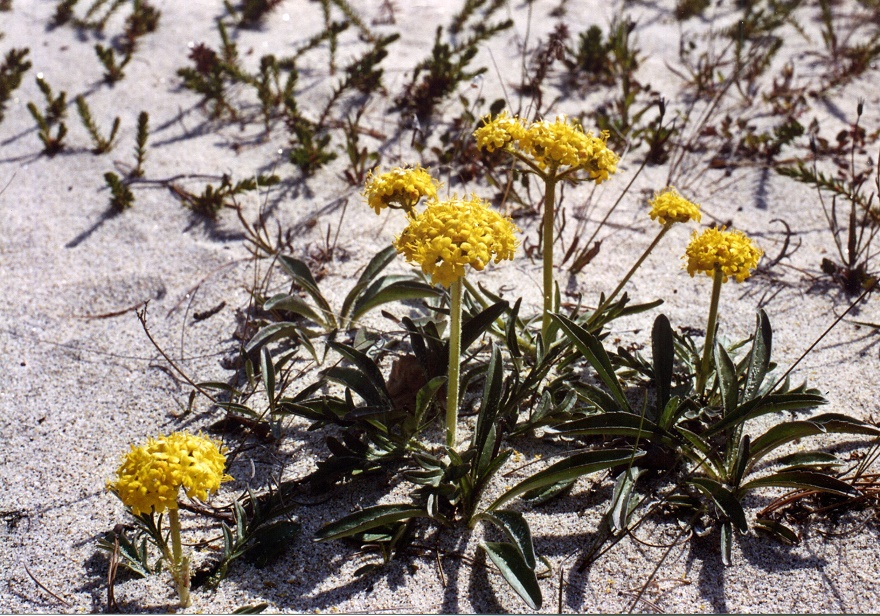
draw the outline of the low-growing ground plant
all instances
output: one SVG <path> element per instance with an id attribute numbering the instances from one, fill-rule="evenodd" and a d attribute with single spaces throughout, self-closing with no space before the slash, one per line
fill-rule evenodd
<path id="1" fill-rule="evenodd" d="M 354 575 L 378 575 L 389 562 L 422 557 L 424 541 L 442 529 L 463 537 L 479 531 L 481 555 L 532 611 L 549 605 L 540 580 L 563 571 L 532 533 L 533 506 L 568 497 L 585 478 L 609 489 L 598 528 L 578 549 L 582 570 L 649 520 L 685 536 L 712 531 L 723 563 L 736 565 L 735 539 L 757 529 L 786 543 L 798 540 L 792 507 L 811 498 L 824 512 L 877 498 L 878 426 L 834 411 L 819 384 L 792 384 L 796 362 L 783 369 L 773 361 L 772 305 L 758 308 L 752 336 L 731 341 L 733 286 L 747 283 L 764 255 L 753 237 L 718 224 L 697 230 L 680 250 L 693 283 L 705 291 L 706 323 L 675 323 L 657 309 L 675 293 L 633 301 L 629 294 L 648 259 L 676 225 L 702 223 L 701 198 L 743 167 L 779 171 L 834 196 L 822 203 L 840 262 L 821 267 L 861 302 L 876 283 L 871 261 L 878 214 L 854 155 L 872 140 L 856 124 L 824 143 L 806 119 L 813 101 L 791 65 L 774 62 L 810 10 L 818 8 L 829 58 L 852 62 L 824 80 L 840 88 L 870 69 L 875 48 L 842 39 L 834 5 L 760 0 L 731 7 L 724 25 L 705 38 L 689 36 L 691 25 L 724 8 L 696 1 L 677 2 L 673 16 L 683 23 L 679 63 L 670 69 L 682 79 L 682 90 L 663 99 L 644 80 L 637 24 L 625 5 L 609 24 L 589 26 L 572 37 L 562 21 L 523 60 L 519 109 L 496 93 L 483 93 L 481 47 L 500 39 L 521 45 L 502 1 L 465 0 L 448 25 L 430 27 L 429 55 L 409 63 L 401 91 L 387 92 L 389 58 L 400 64 L 394 5 L 386 2 L 376 32 L 345 0 L 321 0 L 321 31 L 306 33 L 287 55 L 250 55 L 245 28 L 269 28 L 277 0 L 229 2 L 217 20 L 218 43 L 193 42 L 177 74 L 182 89 L 198 96 L 209 130 L 252 129 L 254 146 L 283 152 L 296 171 L 283 184 L 341 207 L 335 239 L 318 215 L 288 227 L 261 206 L 255 220 L 244 196 L 283 183 L 274 173 L 197 175 L 184 169 L 172 178 L 147 178 L 148 113 L 139 114 L 133 162 L 103 175 L 113 213 L 132 207 L 137 186 L 162 185 L 196 216 L 213 224 L 225 210 L 235 210 L 250 256 L 249 306 L 240 309 L 228 381 L 203 381 L 160 347 L 140 310 L 144 333 L 191 393 L 184 413 L 196 422 L 199 397 L 223 417 L 210 425 L 228 444 L 179 431 L 131 449 L 108 488 L 121 499 L 131 519 L 102 536 L 100 547 L 110 553 L 110 604 L 118 565 L 139 576 L 169 570 L 182 607 L 190 604 L 192 590 L 220 585 L 241 558 L 262 566 L 303 540 L 348 541 L 369 558 Z M 146 2 L 59 1 L 51 25 L 69 23 L 91 37 L 125 17 L 122 36 L 95 47 L 109 82 L 119 89 L 140 37 L 157 29 L 160 13 Z M 556 271 L 566 262 L 573 277 L 614 252 L 597 237 L 626 201 L 652 229 L 642 245 L 619 240 L 637 255 L 623 277 L 591 296 L 565 302 Z M 270 487 L 257 492 L 246 480 L 235 497 L 223 490 L 228 464 L 253 443 L 282 460 L 286 440 L 307 430 L 314 436 L 316 463 L 306 476 L 294 477 L 273 457 Z M 342 219 L 360 187 L 365 204 L 394 226 L 394 239 L 363 259 L 343 289 L 329 289 L 348 229 Z M 343 483 L 358 483 L 358 508 L 325 522 L 312 537 L 301 538 L 295 497 L 308 488 L 329 499 Z M 46 154 L 64 148 L 66 99 L 40 78 L 44 106 L 28 105 Z M 541 262 L 541 306 L 532 306 L 516 289 L 493 288 L 483 269 L 507 267 L 525 255 Z M 791 454 L 789 444 L 830 435 L 871 441 L 863 462 L 840 473 L 843 461 L 825 448 Z M 179 510 L 186 510 L 216 548 L 194 572 L 184 547 Z M 0 111 L 28 69 L 27 50 L 12 50 L 0 72 Z M 809 131 L 815 159 L 849 157 L 848 176 L 828 175 L 794 157 Z M 113 147 L 119 119 L 105 136 L 81 95 L 76 106 L 98 152 Z M 563 196 L 600 200 L 596 184 L 621 184 L 616 201 L 601 197 L 599 224 Z M 629 190 L 648 165 L 664 166 L 669 181 L 640 197 Z M 755 491 L 779 487 L 792 492 L 753 513 Z M 651 331 L 623 330 L 627 317 L 655 310 Z M 528 448 L 546 455 L 519 467 L 517 450 Z M 314 74 L 327 82 L 317 96 L 302 96 Z M 468 187 L 463 197 L 443 188 L 441 181 Z M 388 132 L 377 110 L 396 114 Z M 573 240 L 565 221 L 582 215 Z M 327 235 L 322 246 L 308 232 L 313 226 Z M 227 300 L 194 316 L 209 319 Z M 849 206 L 843 223 L 837 200 Z M 219 507 L 204 504 L 217 491 Z M 453 547 L 449 556 L 471 561 Z M 656 104 L 660 117 L 646 121 Z"/>

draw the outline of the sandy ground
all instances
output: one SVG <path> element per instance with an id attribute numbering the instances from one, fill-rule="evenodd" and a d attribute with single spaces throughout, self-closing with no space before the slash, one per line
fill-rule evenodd
<path id="1" fill-rule="evenodd" d="M 202 400 L 184 415 L 190 391 L 151 345 L 131 308 L 149 300 L 149 331 L 174 360 L 198 381 L 231 379 L 222 359 L 235 355 L 236 311 L 246 309 L 255 272 L 232 211 L 213 226 L 186 211 L 165 187 L 139 186 L 133 210 L 110 217 L 103 173 L 131 162 L 137 113 L 146 108 L 152 119 L 147 178 L 164 179 L 183 173 L 247 177 L 276 159 L 282 177 L 299 173 L 276 153 L 284 138 L 259 144 L 254 129 L 209 122 L 193 94 L 179 89 L 175 69 L 185 65 L 189 42 L 218 43 L 212 20 L 223 13 L 221 2 L 154 2 L 163 13 L 158 33 L 145 37 L 123 81 L 113 88 L 103 85 L 91 38 L 68 27 L 46 32 L 55 4 L 46 0 L 15 0 L 13 12 L 0 14 L 1 49 L 29 46 L 34 67 L 10 102 L 0 129 L 0 184 L 8 184 L 0 197 L 0 514 L 0 610 L 7 612 L 89 612 L 106 608 L 107 558 L 95 548 L 99 534 L 126 520 L 122 505 L 104 488 L 129 444 L 163 431 L 204 428 L 223 414 Z M 314 544 L 310 536 L 324 524 L 372 501 L 377 495 L 346 485 L 330 501 L 295 511 L 304 531 L 288 554 L 267 570 L 238 563 L 216 592 L 196 592 L 192 612 L 228 612 L 242 605 L 267 601 L 272 612 L 497 612 L 525 610 L 498 574 L 444 557 L 442 580 L 433 556 L 397 562 L 375 576 L 352 577 L 363 560 L 343 543 Z M 637 609 L 682 612 L 877 612 L 880 565 L 876 523 L 835 537 L 807 527 L 802 544 L 787 548 L 752 533 L 735 541 L 732 568 L 721 565 L 715 533 L 673 547 Z M 687 189 L 707 213 L 704 223 L 729 220 L 755 237 L 774 256 L 782 239 L 780 218 L 790 224 L 802 246 L 781 267 L 723 290 L 722 334 L 734 339 L 750 333 L 757 305 L 764 305 L 775 328 L 775 360 L 787 366 L 845 309 L 848 300 L 832 285 L 813 285 L 821 256 L 832 256 L 833 244 L 814 191 L 772 174 L 746 167 L 733 175 L 701 174 Z M 546 611 L 625 611 L 665 551 L 624 540 L 584 574 L 571 571 L 577 555 L 596 529 L 609 488 L 583 481 L 571 497 L 527 513 L 538 550 L 555 568 L 541 583 Z M 340 179 L 340 160 L 300 187 L 285 186 L 243 199 L 250 218 L 266 203 L 282 225 L 300 225 L 294 244 L 299 257 L 320 245 L 327 226 L 340 224 L 339 199 L 348 199 L 338 246 L 349 258 L 330 261 L 321 287 L 337 302 L 368 257 L 387 245 L 403 218 L 375 216 Z M 875 330 L 843 322 L 803 361 L 796 374 L 828 394 L 831 411 L 876 419 L 877 340 Z M 559 273 L 568 290 L 592 298 L 612 287 L 654 235 L 656 227 L 647 219 L 644 193 L 664 186 L 668 169 L 659 166 L 644 173 L 610 221 L 600 257 L 575 278 Z M 679 264 L 689 230 L 674 228 L 627 289 L 638 300 L 661 298 L 674 325 L 703 326 L 711 283 L 688 277 Z M 102 131 L 116 114 L 122 119 L 119 145 L 108 155 L 96 156 L 71 104 L 68 149 L 51 159 L 43 155 L 26 102 L 42 100 L 33 80 L 37 72 L 70 99 L 83 92 Z M 284 480 L 308 474 L 323 451 L 320 438 L 295 422 L 281 450 L 264 445 L 237 459 L 229 472 L 238 478 L 217 497 L 228 500 L 248 484 L 262 489 L 282 467 Z M 517 22 L 511 34 L 495 38 L 477 62 L 492 67 L 479 86 L 489 102 L 519 77 L 519 41 L 545 36 L 554 23 L 546 16 L 556 2 L 535 2 L 529 25 L 527 6 L 512 1 L 505 9 Z M 387 90 L 399 92 L 407 68 L 428 53 L 435 25 L 447 22 L 458 2 L 414 2 L 398 6 L 396 26 L 374 26 L 378 32 L 402 32 L 388 61 Z M 641 73 L 676 106 L 677 81 L 664 64 L 675 59 L 680 27 L 665 7 L 637 3 L 629 8 L 645 59 Z M 286 0 L 259 30 L 236 33 L 245 63 L 252 67 L 263 53 L 286 54 L 321 27 L 320 5 L 302 0 Z M 880 127 L 878 96 L 864 81 L 815 102 L 813 110 L 830 136 L 854 119 L 856 98 L 866 97 L 863 126 Z M 164 575 L 141 580 L 120 577 L 115 596 L 122 611 L 175 611 L 173 591 Z M 515 262 L 488 271 L 479 280 L 511 297 L 524 296 L 534 310 L 539 304 L 540 265 L 520 255 Z M 605 27 L 613 8 L 570 1 L 569 28 L 578 33 L 594 22 Z M 639 161 L 625 156 L 619 176 L 592 195 L 599 217 L 632 177 Z M 645 341 L 654 313 L 616 322 L 613 338 Z M 324 58 L 302 76 L 309 97 L 320 100 L 330 82 Z M 479 532 L 442 535 L 439 543 L 478 559 Z M 641 527 L 639 539 L 663 545 L 677 539 L 673 526 Z M 396 116 L 384 114 L 383 101 L 367 114 L 375 129 L 393 136 Z M 397 143 L 386 151 L 383 166 L 415 160 Z M 379 14 L 378 1 L 353 3 L 369 20 Z M 587 199 L 589 187 L 566 191 L 568 206 Z M 751 515 L 776 493 L 770 491 L 747 502 Z M 872 300 L 857 315 L 863 321 L 879 320 Z M 356 42 L 347 38 L 338 55 L 344 61 L 355 53 Z M 846 516 L 834 532 L 855 528 L 862 518 Z M 584 109 L 582 100 L 562 100 L 558 111 Z M 390 324 L 376 314 L 363 325 L 386 330 Z M 207 320 L 192 317 L 223 302 L 225 307 Z M 217 536 L 215 529 L 190 529 L 192 539 Z M 180 181 L 196 191 L 213 178 Z M 196 564 L 211 556 L 210 550 L 198 549 Z M 535 238 L 534 221 L 526 221 L 526 232 Z M 685 26 L 705 31 L 710 23 Z M 522 451 L 528 461 L 539 449 Z"/>

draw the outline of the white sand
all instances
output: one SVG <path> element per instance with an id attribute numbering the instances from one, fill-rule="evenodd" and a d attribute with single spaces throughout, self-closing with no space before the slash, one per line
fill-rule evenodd
<path id="1" fill-rule="evenodd" d="M 190 215 L 167 189 L 157 186 L 137 186 L 135 208 L 110 218 L 102 173 L 131 163 L 137 113 L 149 110 L 152 130 L 146 168 L 149 180 L 185 173 L 218 176 L 180 182 L 195 193 L 225 172 L 241 180 L 276 160 L 281 177 L 296 178 L 299 172 L 275 153 L 286 145 L 280 125 L 269 142 L 258 143 L 259 127 L 210 122 L 191 92 L 179 90 L 175 69 L 186 65 L 189 41 L 219 45 L 212 20 L 223 12 L 220 2 L 154 2 L 163 13 L 158 32 L 144 37 L 124 80 L 112 88 L 103 84 L 91 34 L 81 39 L 70 26 L 46 32 L 55 2 L 14 0 L 14 11 L 0 14 L 1 50 L 29 45 L 34 66 L 9 104 L 1 128 L 0 183 L 10 183 L 0 198 L 0 373 L 0 581 L 0 610 L 7 612 L 86 612 L 106 609 L 107 558 L 94 547 L 100 534 L 127 519 L 122 506 L 104 487 L 129 444 L 163 431 L 204 428 L 224 415 L 199 398 L 193 413 L 180 418 L 192 389 L 174 375 L 147 339 L 133 311 L 102 318 L 150 300 L 149 325 L 159 344 L 197 381 L 230 379 L 220 360 L 235 355 L 235 310 L 246 309 L 255 274 L 233 213 L 225 210 L 215 228 Z M 344 543 L 313 544 L 316 529 L 377 497 L 358 486 L 341 487 L 328 502 L 295 511 L 304 531 L 283 559 L 264 571 L 239 562 L 215 593 L 196 591 L 192 612 L 227 612 L 239 606 L 266 601 L 271 611 L 522 612 L 525 607 L 496 573 L 443 557 L 444 587 L 433 556 L 402 559 L 376 575 L 355 579 L 351 573 L 365 561 Z M 752 533 L 735 541 L 732 567 L 721 566 L 716 532 L 673 548 L 637 609 L 677 612 L 875 612 L 880 594 L 876 523 L 848 535 L 829 537 L 808 526 L 802 544 L 789 548 Z M 778 253 L 782 218 L 796 231 L 800 249 L 767 276 L 724 288 L 721 332 L 732 339 L 749 335 L 759 300 L 774 323 L 774 360 L 787 367 L 846 306 L 848 301 L 834 285 L 810 286 L 823 256 L 836 256 L 815 192 L 755 166 L 724 178 L 722 172 L 697 173 L 683 190 L 704 206 L 704 222 L 727 221 L 755 236 L 771 257 Z M 542 584 L 545 611 L 557 610 L 561 566 L 565 582 L 561 608 L 566 611 L 625 611 L 665 551 L 624 540 L 583 575 L 571 570 L 607 503 L 608 486 L 582 481 L 573 495 L 527 513 L 538 549 L 555 567 Z M 300 187 L 272 190 L 267 198 L 283 226 L 302 223 L 320 212 L 317 225 L 294 236 L 295 256 L 319 247 L 328 224 L 335 229 L 341 217 L 337 199 L 349 199 L 338 246 L 351 258 L 329 262 L 322 287 L 337 304 L 361 266 L 401 228 L 401 216 L 376 217 L 339 177 L 345 163 L 339 159 Z M 824 340 L 795 373 L 828 394 L 830 411 L 876 419 L 877 333 L 844 322 Z M 641 195 L 667 183 L 667 166 L 645 171 L 602 233 L 602 253 L 569 286 L 590 301 L 611 288 L 655 234 Z M 639 302 L 661 297 L 674 326 L 704 327 L 710 281 L 690 278 L 679 267 L 688 229 L 673 229 L 627 289 Z M 86 93 L 94 117 L 105 134 L 115 114 L 123 121 L 117 148 L 97 157 L 71 103 L 68 112 L 68 149 L 52 159 L 43 155 L 26 102 L 43 102 L 33 80 L 39 71 L 57 92 Z M 640 76 L 670 100 L 670 117 L 683 109 L 676 79 L 664 64 L 676 62 L 680 27 L 689 37 L 717 26 L 696 18 L 679 27 L 667 3 L 630 6 L 644 60 Z M 253 488 L 264 488 L 283 462 L 283 479 L 301 478 L 325 452 L 319 434 L 304 432 L 305 423 L 294 423 L 280 451 L 264 444 L 239 457 L 229 472 L 238 478 L 217 497 L 228 500 L 245 487 L 254 462 Z M 513 30 L 493 39 L 476 64 L 491 67 L 480 85 L 489 103 L 519 80 L 521 43 L 528 33 L 530 45 L 551 30 L 553 2 L 535 2 L 529 27 L 528 8 L 512 1 L 505 10 L 517 21 Z M 375 27 L 376 33 L 402 32 L 386 63 L 386 85 L 392 96 L 400 91 L 408 69 L 429 52 L 435 26 L 446 23 L 460 3 L 397 2 L 397 25 Z M 270 15 L 263 30 L 236 33 L 244 64 L 252 69 L 265 52 L 284 56 L 322 27 L 317 3 L 288 0 Z M 867 99 L 862 124 L 871 133 L 880 123 L 878 96 L 868 77 L 811 104 L 826 138 L 854 119 L 857 97 Z M 164 575 L 139 581 L 121 575 L 115 590 L 121 611 L 175 611 L 173 591 Z M 511 297 L 523 295 L 533 312 L 539 305 L 540 266 L 521 255 L 516 262 L 489 270 L 479 280 Z M 316 51 L 301 76 L 304 104 L 318 105 L 337 78 L 326 75 L 326 57 Z M 631 157 L 622 162 L 619 175 L 595 192 L 599 204 L 587 232 L 629 181 L 639 162 Z M 595 22 L 606 28 L 612 9 L 572 0 L 567 23 L 574 34 Z M 655 312 L 617 322 L 609 341 L 645 342 Z M 478 559 L 479 532 L 447 532 L 439 544 Z M 789 29 L 798 80 L 810 80 L 811 46 Z M 373 101 L 366 123 L 387 135 L 396 134 L 396 119 Z M 386 151 L 383 167 L 419 160 L 405 137 Z M 659 545 L 676 539 L 671 523 L 640 528 L 638 538 Z M 554 112 L 589 110 L 598 97 L 560 101 Z M 349 32 L 338 52 L 340 66 L 363 48 Z M 368 22 L 380 13 L 378 2 L 352 2 Z M 567 208 L 586 200 L 591 188 L 566 189 Z M 777 492 L 768 492 L 747 500 L 750 517 Z M 252 221 L 265 195 L 242 199 Z M 363 324 L 382 330 L 393 326 L 376 313 Z M 853 528 L 867 513 L 845 517 L 835 531 Z M 192 316 L 223 302 L 225 307 L 206 321 Z M 871 302 L 855 318 L 879 321 Z M 815 22 L 804 23 L 815 45 L 821 39 Z M 533 220 L 524 222 L 531 243 L 536 237 Z M 187 538 L 216 537 L 213 527 Z M 197 564 L 214 554 L 197 550 Z M 476 88 L 461 92 L 473 100 Z"/>

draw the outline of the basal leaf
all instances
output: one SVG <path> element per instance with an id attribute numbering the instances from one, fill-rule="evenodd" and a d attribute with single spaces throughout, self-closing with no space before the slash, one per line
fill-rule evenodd
<path id="1" fill-rule="evenodd" d="M 351 322 L 358 321 L 364 314 L 381 305 L 391 302 L 412 300 L 441 295 L 442 291 L 436 287 L 416 280 L 400 280 L 384 286 L 380 286 L 371 292 L 372 286 L 358 299 L 353 308 L 351 316 Z"/>
<path id="2" fill-rule="evenodd" d="M 461 341 L 461 352 L 463 353 L 492 326 L 495 321 L 500 318 L 509 307 L 509 302 L 502 300 L 490 306 L 462 324 Z"/>
<path id="3" fill-rule="evenodd" d="M 315 534 L 315 541 L 322 541 L 345 538 L 369 530 L 404 520 L 429 516 L 424 509 L 414 507 L 409 504 L 396 504 L 394 505 L 381 505 L 370 507 L 354 513 L 339 520 L 326 525 Z"/>
<path id="4" fill-rule="evenodd" d="M 500 571 L 503 577 L 532 610 L 540 610 L 542 603 L 542 596 L 534 569 L 529 567 L 516 547 L 508 543 L 485 542 L 480 544 Z"/>
<path id="5" fill-rule="evenodd" d="M 531 532 L 527 522 L 521 513 L 508 510 L 497 510 L 499 511 L 481 513 L 474 517 L 474 521 L 484 520 L 490 522 L 504 532 L 522 557 L 527 567 L 534 570 L 536 566 L 536 560 Z"/>
<path id="6" fill-rule="evenodd" d="M 700 477 L 693 477 L 687 483 L 693 485 L 699 489 L 712 499 L 715 504 L 731 522 L 739 532 L 744 533 L 748 531 L 748 525 L 744 511 L 738 499 L 732 492 L 716 481 L 708 478 Z"/>
<path id="7" fill-rule="evenodd" d="M 654 376 L 658 391 L 657 408 L 661 410 L 665 408 L 670 396 L 674 365 L 674 337 L 669 319 L 662 314 L 655 319 L 652 329 L 652 356 Z"/>
<path id="8" fill-rule="evenodd" d="M 825 474 L 809 471 L 782 471 L 769 476 L 753 480 L 741 486 L 738 492 L 743 493 L 749 490 L 765 487 L 779 487 L 791 489 L 804 489 L 830 493 L 845 497 L 860 497 L 860 492 L 849 484 Z"/>
<path id="9" fill-rule="evenodd" d="M 599 377 L 608 389 L 621 409 L 631 411 L 629 403 L 622 389 L 606 351 L 599 340 L 588 331 L 573 321 L 562 315 L 552 314 L 552 318 L 558 322 L 562 330 L 580 352 L 596 371 Z"/>
<path id="10" fill-rule="evenodd" d="M 318 315 L 314 308 L 301 298 L 294 295 L 280 294 L 272 297 L 264 302 L 263 307 L 264 310 L 281 310 L 295 313 L 308 319 L 324 328 L 327 328 L 327 323 L 325 319 Z"/>
<path id="11" fill-rule="evenodd" d="M 497 499 L 486 510 L 493 511 L 511 499 L 530 490 L 566 481 L 573 480 L 585 475 L 626 463 L 645 455 L 645 452 L 628 449 L 607 449 L 587 452 L 576 454 L 558 462 L 519 483 Z"/>
<path id="12" fill-rule="evenodd" d="M 766 313 L 763 309 L 759 309 L 756 318 L 757 322 L 751 350 L 743 395 L 743 401 L 752 400 L 758 393 L 769 368 L 772 348 L 772 329 Z"/>
<path id="13" fill-rule="evenodd" d="M 717 343 L 714 350 L 716 370 L 725 416 L 736 408 L 738 400 L 738 384 L 736 368 L 732 360 L 723 345 Z"/>

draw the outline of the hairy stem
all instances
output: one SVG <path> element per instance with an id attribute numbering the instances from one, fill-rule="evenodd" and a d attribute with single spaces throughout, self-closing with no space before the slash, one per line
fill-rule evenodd
<path id="1" fill-rule="evenodd" d="M 553 310 L 554 290 L 553 257 L 556 177 L 555 169 L 551 169 L 544 178 L 545 188 L 543 227 L 543 286 L 544 306 L 542 320 L 542 338 L 547 349 L 551 343 L 548 336 L 551 320 L 550 316 Z"/>
<path id="2" fill-rule="evenodd" d="M 715 332 L 717 321 L 717 317 L 720 294 L 724 276 L 721 270 L 716 267 L 714 274 L 711 300 L 705 340 L 703 352 L 699 371 L 697 377 L 697 384 L 696 391 L 698 395 L 702 395 L 706 384 L 709 370 L 710 359 L 714 345 Z"/>
<path id="3" fill-rule="evenodd" d="M 452 283 L 451 289 L 450 314 L 449 349 L 449 359 L 447 393 L 447 412 L 446 416 L 447 430 L 447 445 L 451 448 L 455 448 L 458 410 L 460 370 L 461 325 L 462 309 L 462 280 L 461 278 Z"/>
<path id="4" fill-rule="evenodd" d="M 171 566 L 172 575 L 176 584 L 179 598 L 180 607 L 188 607 L 191 605 L 190 584 L 189 558 L 184 556 L 182 551 L 181 532 L 178 509 L 169 509 L 170 534 L 172 541 L 172 552 L 173 562 Z"/>

